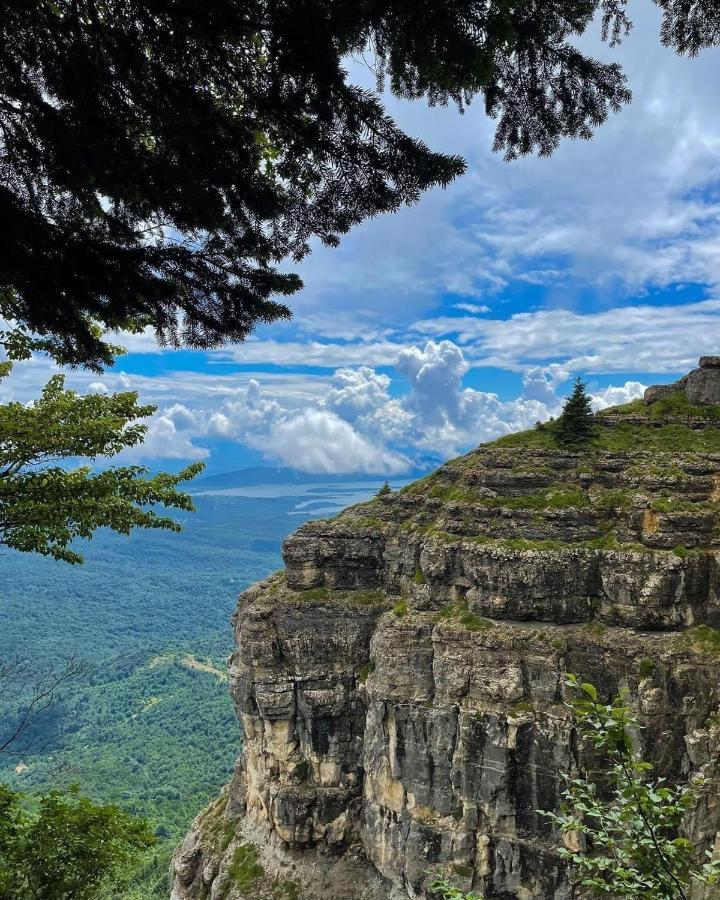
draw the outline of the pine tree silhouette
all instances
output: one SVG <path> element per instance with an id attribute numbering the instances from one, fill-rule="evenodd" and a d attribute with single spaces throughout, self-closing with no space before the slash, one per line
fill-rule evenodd
<path id="1" fill-rule="evenodd" d="M 561 415 L 558 419 L 554 429 L 556 440 L 564 446 L 577 446 L 587 443 L 592 437 L 594 433 L 594 418 L 591 407 L 591 401 L 586 389 L 585 383 L 578 376 L 575 380 L 573 391 L 566 402 Z"/>

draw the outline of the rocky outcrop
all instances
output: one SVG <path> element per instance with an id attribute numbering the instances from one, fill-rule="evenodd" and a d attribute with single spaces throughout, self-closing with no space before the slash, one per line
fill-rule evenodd
<path id="1" fill-rule="evenodd" d="M 284 542 L 285 569 L 242 594 L 234 621 L 236 645 L 230 664 L 231 693 L 245 733 L 241 757 L 226 794 L 199 818 L 174 860 L 173 900 L 276 898 L 350 900 L 431 896 L 433 874 L 442 869 L 462 888 L 488 898 L 568 900 L 572 894 L 557 850 L 560 839 L 541 811 L 557 808 L 565 776 L 577 771 L 585 759 L 566 706 L 565 672 L 575 672 L 594 682 L 606 698 L 626 687 L 645 726 L 637 739 L 660 773 L 678 781 L 697 771 L 707 776 L 701 806 L 688 818 L 686 832 L 701 851 L 714 845 L 720 824 L 720 434 L 711 415 L 701 428 L 634 420 L 636 408 L 629 417 L 621 408 L 585 452 L 560 451 L 543 428 L 486 445 L 400 492 L 351 508 L 335 520 L 307 523 Z"/>
<path id="2" fill-rule="evenodd" d="M 697 406 L 720 405 L 720 356 L 701 356 L 699 362 L 699 367 L 693 370 L 677 382 L 666 385 L 657 385 L 649 387 L 644 394 L 644 403 L 650 404 L 658 400 L 670 397 L 674 394 L 682 394 L 690 404 Z"/>

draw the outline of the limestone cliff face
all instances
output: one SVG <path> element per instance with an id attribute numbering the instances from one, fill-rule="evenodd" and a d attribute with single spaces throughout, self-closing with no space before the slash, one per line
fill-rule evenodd
<path id="1" fill-rule="evenodd" d="M 720 506 L 720 435 L 711 409 L 702 427 L 663 423 L 648 407 L 642 424 L 634 424 L 638 409 L 612 411 L 590 451 L 559 451 L 542 429 L 482 447 L 400 492 L 351 509 L 335 520 L 306 524 L 284 542 L 285 569 L 241 595 L 234 623 L 237 646 L 230 662 L 231 692 L 246 735 L 236 773 L 224 796 L 199 818 L 174 860 L 173 900 L 253 898 L 355 898 L 426 897 L 434 870 L 446 870 L 460 887 L 490 898 L 571 898 L 566 874 L 556 854 L 559 838 L 539 811 L 556 808 L 565 775 L 577 771 L 582 755 L 567 709 L 563 674 L 573 671 L 596 683 L 607 697 L 626 686 L 646 726 L 637 739 L 662 774 L 678 780 L 700 770 L 709 778 L 701 806 L 687 822 L 687 832 L 700 849 L 714 846 L 720 826 Z"/>

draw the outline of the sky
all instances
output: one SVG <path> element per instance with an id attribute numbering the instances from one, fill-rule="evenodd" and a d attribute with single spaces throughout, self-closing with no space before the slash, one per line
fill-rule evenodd
<path id="1" fill-rule="evenodd" d="M 491 152 L 493 125 L 477 102 L 465 113 L 386 98 L 388 110 L 400 125 L 435 149 L 464 155 L 469 172 L 445 190 L 432 190 L 415 206 L 362 224 L 335 249 L 319 247 L 298 268 L 306 287 L 291 300 L 294 321 L 259 328 L 247 343 L 209 352 L 161 350 L 150 332 L 123 340 L 130 351 L 105 373 L 67 372 L 68 384 L 83 392 L 139 391 L 142 401 L 158 405 L 143 446 L 122 454 L 121 460 L 168 468 L 201 458 L 212 473 L 261 464 L 290 466 L 306 472 L 398 474 L 423 468 L 503 434 L 524 428 L 558 413 L 576 375 L 585 378 L 597 408 L 635 399 L 648 384 L 672 381 L 696 365 L 699 355 L 720 353 L 720 119 L 717 115 L 720 51 L 707 51 L 695 60 L 681 58 L 658 44 L 659 14 L 649 0 L 630 2 L 635 28 L 619 49 L 600 44 L 598 30 L 582 40 L 585 47 L 606 60 L 619 59 L 628 74 L 633 102 L 599 129 L 592 141 L 565 142 L 551 159 L 528 158 L 508 164 Z M 0 386 L 0 399 L 31 400 L 54 370 L 49 360 L 39 357 L 20 365 Z M 372 87 L 370 74 L 358 60 L 349 66 L 353 80 Z"/>

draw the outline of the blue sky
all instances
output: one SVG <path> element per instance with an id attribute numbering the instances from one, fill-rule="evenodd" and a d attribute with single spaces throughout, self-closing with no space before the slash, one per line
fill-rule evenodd
<path id="1" fill-rule="evenodd" d="M 177 465 L 190 459 L 205 459 L 211 472 L 260 463 L 291 465 L 307 471 L 397 473 L 465 450 L 481 442 L 557 413 L 574 375 L 586 377 L 598 407 L 634 398 L 650 383 L 671 380 L 694 366 L 700 353 L 720 353 L 720 121 L 717 116 L 718 50 L 687 61 L 658 45 L 658 12 L 647 2 L 632 2 L 636 28 L 621 48 L 610 50 L 590 35 L 586 42 L 597 55 L 624 63 L 634 95 L 633 103 L 599 130 L 591 142 L 566 142 L 550 160 L 527 159 L 508 165 L 491 152 L 493 126 L 477 103 L 466 113 L 388 100 L 389 110 L 404 127 L 436 148 L 465 155 L 469 173 L 446 190 L 430 191 L 418 205 L 359 226 L 335 250 L 318 247 L 299 269 L 307 287 L 293 299 L 294 321 L 259 329 L 248 343 L 208 353 L 160 351 L 151 334 L 127 338 L 129 354 L 102 376 L 70 372 L 68 381 L 82 391 L 138 390 L 143 400 L 159 405 L 143 449 L 127 457 L 154 465 Z M 52 371 L 48 360 L 36 359 L 19 367 L 0 388 L 0 396 L 29 400 Z M 353 62 L 352 78 L 370 84 L 369 72 Z"/>

